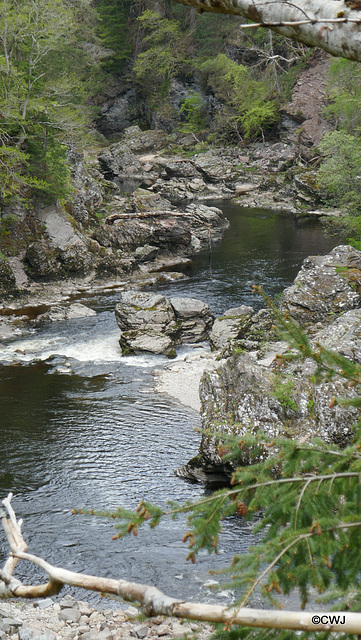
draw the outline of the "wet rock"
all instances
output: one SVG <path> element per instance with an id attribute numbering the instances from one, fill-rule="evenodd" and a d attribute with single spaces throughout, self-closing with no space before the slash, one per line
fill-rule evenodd
<path id="1" fill-rule="evenodd" d="M 246 327 L 250 325 L 249 321 L 254 312 L 252 308 L 245 305 L 225 311 L 223 315 L 215 320 L 210 335 L 210 345 L 213 350 L 219 350 L 238 338 Z"/>
<path id="2" fill-rule="evenodd" d="M 286 343 L 279 343 L 273 328 L 273 317 L 270 310 L 264 309 L 253 315 L 245 314 L 245 321 L 233 343 L 235 348 L 223 351 L 228 357 L 220 363 L 217 369 L 205 371 L 200 384 L 201 411 L 203 427 L 208 433 L 202 437 L 199 455 L 176 473 L 180 475 L 197 479 L 222 471 L 230 474 L 233 467 L 223 462 L 220 453 L 223 432 L 240 436 L 250 429 L 254 432 L 261 431 L 272 437 L 280 435 L 299 439 L 317 436 L 328 442 L 344 447 L 352 440 L 353 426 L 360 418 L 360 409 L 330 403 L 332 397 L 354 398 L 357 394 L 342 377 L 336 376 L 331 379 L 315 379 L 316 364 L 312 360 L 284 362 L 278 369 L 277 354 L 290 349 Z M 342 354 L 356 362 L 361 362 L 360 340 L 361 336 L 361 300 L 358 292 L 361 280 L 361 253 L 349 246 L 339 246 L 326 256 L 306 259 L 293 285 L 285 291 L 281 299 L 283 308 L 305 326 L 314 345 L 321 344 Z M 248 450 L 235 464 L 248 465 L 250 461 Z M 215 324 L 216 334 L 220 323 Z"/>
<path id="3" fill-rule="evenodd" d="M 361 302 L 360 292 L 361 288 L 361 252 L 348 245 L 341 245 L 332 250 L 329 255 L 306 258 L 299 273 L 295 279 L 294 284 L 283 292 L 281 299 L 281 307 L 286 311 L 303 326 L 313 323 L 320 322 L 328 323 L 338 314 L 360 306 Z"/>
<path id="4" fill-rule="evenodd" d="M 60 306 L 56 305 L 52 307 L 49 311 L 37 317 L 37 323 L 48 322 L 55 322 L 65 320 L 89 317 L 96 316 L 96 311 L 85 306 L 85 305 L 78 303 L 74 303 L 67 306 Z M 70 603 L 68 606 L 72 606 Z M 65 599 L 62 600 L 65 602 Z"/>
<path id="5" fill-rule="evenodd" d="M 229 226 L 229 222 L 224 216 L 222 210 L 216 207 L 209 207 L 205 205 L 197 203 L 192 203 L 186 207 L 186 212 L 190 217 L 191 230 L 194 236 L 199 239 L 202 244 L 215 242 L 216 243 L 221 241 L 224 232 Z"/>
<path id="6" fill-rule="evenodd" d="M 175 354 L 175 345 L 183 343 L 195 343 L 207 339 L 213 321 L 213 317 L 208 305 L 199 300 L 191 298 L 172 298 L 168 300 L 163 295 L 132 291 L 121 293 L 121 299 L 115 310 L 117 323 L 121 330 L 120 341 L 123 354 L 147 352 L 166 355 L 172 358 Z"/>

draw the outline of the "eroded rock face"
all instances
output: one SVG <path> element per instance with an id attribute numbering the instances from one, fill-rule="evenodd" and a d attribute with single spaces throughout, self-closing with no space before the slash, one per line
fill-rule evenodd
<path id="1" fill-rule="evenodd" d="M 215 436 L 204 435 L 200 447 L 201 466 L 217 469 L 223 464 L 219 454 L 220 436 L 221 432 L 241 436 L 250 430 L 255 433 L 261 431 L 270 437 L 283 436 L 301 439 L 308 439 L 315 436 L 322 437 L 325 441 L 342 446 L 347 446 L 354 432 L 352 428 L 359 416 L 359 411 L 351 407 L 347 408 L 340 405 L 330 406 L 331 397 L 345 397 L 352 398 L 357 395 L 342 378 L 316 383 L 312 380 L 316 367 L 313 362 L 307 361 L 287 366 L 280 371 L 274 369 L 275 359 L 268 367 L 261 364 L 256 357 L 248 353 L 233 356 L 222 363 L 217 371 L 205 372 L 200 385 L 200 393 L 202 404 L 202 421 L 204 427 L 213 431 Z M 247 451 L 238 461 L 241 466 L 250 463 Z M 225 471 L 230 471 L 232 467 L 226 467 Z"/>
<path id="2" fill-rule="evenodd" d="M 157 294 L 150 294 L 142 292 L 130 291 L 122 293 L 115 311 L 117 323 L 121 330 L 120 343 L 123 355 L 134 353 L 147 352 L 166 355 L 170 357 L 175 355 L 174 345 L 176 330 L 176 325 L 174 311 L 170 303 L 164 296 Z"/>
<path id="3" fill-rule="evenodd" d="M 200 300 L 193 298 L 189 298 L 171 297 L 170 301 L 175 313 L 175 317 L 178 324 L 179 328 L 176 340 L 178 344 L 185 343 L 196 343 L 204 341 L 208 339 L 210 330 L 213 323 L 213 316 L 208 305 Z"/>
<path id="4" fill-rule="evenodd" d="M 125 217 L 115 218 L 109 223 L 97 228 L 93 233 L 93 237 L 101 246 L 119 250 L 128 253 L 137 251 L 139 247 L 151 246 L 157 253 L 157 257 L 166 257 L 175 255 L 188 257 L 200 250 L 204 245 L 210 242 L 218 242 L 222 239 L 224 231 L 230 225 L 221 210 L 215 207 L 208 207 L 202 204 L 189 204 L 185 212 L 177 210 L 171 203 L 158 194 L 145 189 L 137 189 L 131 199 Z M 138 252 L 140 261 L 144 261 L 144 249 Z M 146 260 L 153 259 L 146 256 Z"/>
<path id="5" fill-rule="evenodd" d="M 135 291 L 128 291 L 123 293 L 115 311 L 117 323 L 121 330 L 120 343 L 122 354 L 147 352 L 166 355 L 173 358 L 176 354 L 175 348 L 179 343 L 196 343 L 207 339 L 213 322 L 213 317 L 207 304 L 199 300 L 191 298 L 173 298 L 169 300 L 162 295 Z"/>
<path id="6" fill-rule="evenodd" d="M 52 205 L 41 209 L 38 213 L 38 219 L 44 226 L 44 234 L 41 239 L 30 244 L 27 249 L 25 259 L 29 273 L 35 280 L 49 280 L 70 275 L 82 275 L 88 272 L 92 266 L 92 259 L 85 236 L 73 226 L 74 220 L 60 206 Z"/>

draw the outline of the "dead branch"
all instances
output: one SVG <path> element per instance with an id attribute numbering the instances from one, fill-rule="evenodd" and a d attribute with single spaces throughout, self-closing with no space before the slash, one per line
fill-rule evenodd
<path id="1" fill-rule="evenodd" d="M 147 615 L 163 615 L 212 622 L 231 622 L 239 625 L 252 627 L 312 631 L 341 631 L 348 633 L 359 634 L 361 629 L 361 614 L 348 612 L 339 612 L 330 614 L 322 612 L 318 618 L 325 621 L 315 624 L 312 620 L 314 612 L 301 612 L 262 610 L 187 602 L 167 596 L 155 587 L 141 584 L 72 572 L 52 565 L 43 559 L 29 553 L 21 532 L 21 522 L 17 520 L 11 505 L 12 493 L 2 502 L 7 512 L 0 510 L 0 517 L 11 551 L 9 558 L 0 574 L 0 598 L 22 597 L 27 598 L 37 598 L 57 594 L 65 584 L 90 590 L 117 595 L 126 600 L 139 602 Z M 47 583 L 42 585 L 24 585 L 11 575 L 19 558 L 33 563 L 42 568 L 48 575 L 49 579 Z M 339 622 L 330 622 L 330 618 Z"/>

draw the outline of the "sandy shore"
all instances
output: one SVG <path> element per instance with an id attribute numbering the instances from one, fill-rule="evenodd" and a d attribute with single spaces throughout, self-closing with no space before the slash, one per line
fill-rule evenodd
<path id="1" fill-rule="evenodd" d="M 155 391 L 168 394 L 186 406 L 190 407 L 200 413 L 201 405 L 199 395 L 199 384 L 204 371 L 214 368 L 217 364 L 217 353 L 212 353 L 204 345 L 182 355 L 181 354 L 173 361 L 163 367 L 152 371 L 155 378 Z"/>

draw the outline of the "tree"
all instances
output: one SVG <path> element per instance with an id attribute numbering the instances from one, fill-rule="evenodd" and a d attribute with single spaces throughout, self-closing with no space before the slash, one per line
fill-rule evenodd
<path id="1" fill-rule="evenodd" d="M 13 152 L 6 152 L 7 160 L 17 158 L 17 173 L 12 170 L 13 162 L 2 163 L 3 171 L 8 171 L 6 182 L 12 185 L 12 192 L 14 196 L 21 191 L 21 185 L 26 184 L 46 193 L 49 198 L 64 198 L 69 191 L 69 175 L 64 143 L 74 139 L 84 133 L 85 125 L 89 118 L 89 109 L 85 105 L 86 94 L 85 87 L 94 75 L 93 71 L 96 65 L 87 51 L 86 45 L 95 37 L 90 26 L 86 34 L 79 24 L 87 11 L 91 13 L 90 0 L 78 0 L 69 5 L 61 0 L 4 0 L 0 6 L 0 141 L 4 148 L 17 149 Z M 83 39 L 86 35 L 90 39 L 87 44 Z M 23 176 L 21 181 L 16 176 Z M 11 195 L 7 188 L 7 196 Z"/>
<path id="2" fill-rule="evenodd" d="M 361 40 L 359 36 L 361 21 L 361 4 L 359 0 L 338 0 L 330 2 L 323 0 L 298 0 L 294 2 L 287 0 L 280 0 L 276 2 L 268 2 L 264 0 L 235 0 L 231 2 L 227 0 L 176 0 L 185 5 L 195 7 L 201 12 L 208 11 L 216 13 L 239 15 L 251 21 L 257 25 L 269 28 L 283 35 L 294 39 L 312 47 L 320 47 L 332 54 L 352 60 L 361 61 Z M 256 25 L 243 25 L 244 29 Z"/>
<path id="3" fill-rule="evenodd" d="M 135 81 L 151 96 L 156 96 L 159 102 L 159 96 L 164 97 L 167 93 L 171 79 L 176 76 L 177 72 L 186 59 L 186 45 L 184 35 L 180 30 L 180 26 L 177 21 L 162 17 L 160 13 L 147 9 L 136 19 L 144 31 L 143 42 L 145 50 L 138 54 L 134 66 Z"/>

